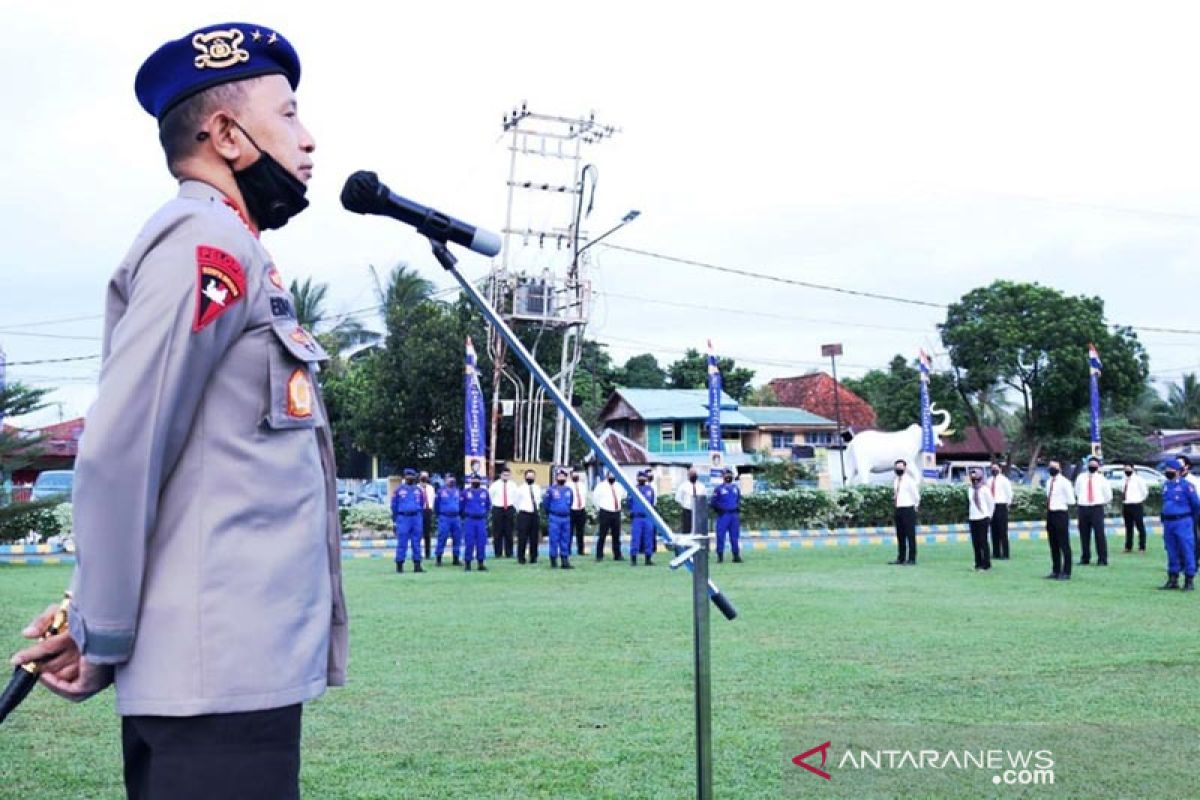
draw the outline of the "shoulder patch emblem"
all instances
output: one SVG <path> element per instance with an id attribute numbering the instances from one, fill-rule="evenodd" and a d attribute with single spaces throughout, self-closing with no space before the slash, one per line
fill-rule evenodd
<path id="1" fill-rule="evenodd" d="M 232 255 L 215 247 L 201 245 L 196 248 L 197 277 L 195 313 L 192 331 L 197 333 L 214 321 L 244 297 L 246 289 L 245 276 L 242 266 Z"/>
<path id="2" fill-rule="evenodd" d="M 277 268 L 272 264 L 269 268 L 267 276 L 271 284 L 281 291 L 286 291 L 283 279 Z"/>

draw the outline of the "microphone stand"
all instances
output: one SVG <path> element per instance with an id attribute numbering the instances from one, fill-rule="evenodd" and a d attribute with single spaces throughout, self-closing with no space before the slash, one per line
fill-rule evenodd
<path id="1" fill-rule="evenodd" d="M 738 617 L 735 608 L 708 576 L 709 534 L 695 532 L 684 534 L 675 534 L 655 509 L 620 470 L 615 460 L 498 313 L 473 285 L 456 269 L 457 259 L 440 239 L 421 229 L 431 243 L 433 254 L 439 263 L 458 283 L 471 301 L 484 315 L 555 403 L 624 489 L 633 503 L 653 521 L 657 534 L 675 554 L 669 565 L 673 570 L 685 565 L 693 574 L 694 685 L 696 737 L 697 800 L 712 800 L 711 715 L 711 684 L 709 628 L 709 599 L 729 621 Z"/>
<path id="2" fill-rule="evenodd" d="M 15 667 L 10 681 L 0 696 L 0 724 L 4 721 L 9 715 L 28 695 L 37 683 L 41 665 L 37 662 L 31 662 Z M 43 641 L 58 634 L 66 627 L 68 610 L 71 598 L 70 592 L 66 592 L 64 598 L 54 616 L 49 627 L 41 637 Z"/>

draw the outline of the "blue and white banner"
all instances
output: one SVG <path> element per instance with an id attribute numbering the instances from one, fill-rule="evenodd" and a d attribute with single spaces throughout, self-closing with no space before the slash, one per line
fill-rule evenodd
<path id="1" fill-rule="evenodd" d="M 723 460 L 720 414 L 721 408 L 722 380 L 711 339 L 708 343 L 707 369 L 708 375 L 708 447 L 710 462 L 710 482 L 714 485 L 721 482 L 724 465 Z"/>
<path id="2" fill-rule="evenodd" d="M 1090 378 L 1090 431 L 1091 455 L 1099 459 L 1103 459 L 1100 431 L 1100 396 L 1098 383 L 1102 368 L 1101 362 L 1097 351 L 1094 345 L 1089 344 L 1088 355 Z"/>
<path id="3" fill-rule="evenodd" d="M 485 410 L 483 394 L 477 372 L 477 356 L 469 336 L 466 340 L 466 352 L 464 386 L 465 398 L 464 405 L 465 415 L 464 438 L 465 474 L 469 475 L 473 471 L 472 462 L 478 462 L 475 466 L 483 473 L 483 461 L 485 454 Z"/>
<path id="4" fill-rule="evenodd" d="M 940 475 L 936 465 L 936 442 L 933 431 L 932 414 L 929 390 L 931 367 L 931 360 L 928 354 L 921 348 L 918 355 L 920 378 L 920 393 L 921 441 L 921 466 L 922 476 L 926 478 L 936 478 Z"/>

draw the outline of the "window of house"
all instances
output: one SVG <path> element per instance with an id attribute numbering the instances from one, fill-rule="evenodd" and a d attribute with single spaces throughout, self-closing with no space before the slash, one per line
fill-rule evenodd
<path id="1" fill-rule="evenodd" d="M 772 446 L 773 449 L 787 449 L 791 447 L 793 443 L 793 436 L 791 433 L 777 432 L 772 432 L 771 436 Z"/>
<path id="2" fill-rule="evenodd" d="M 679 421 L 665 422 L 661 424 L 661 438 L 663 443 L 671 443 L 683 441 L 682 423 Z"/>
<path id="3" fill-rule="evenodd" d="M 806 434 L 806 443 L 810 445 L 829 445 L 834 443 L 835 433 L 828 431 L 811 431 Z"/>

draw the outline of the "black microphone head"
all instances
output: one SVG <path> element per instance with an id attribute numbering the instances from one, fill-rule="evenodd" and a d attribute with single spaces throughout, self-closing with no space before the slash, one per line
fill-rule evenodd
<path id="1" fill-rule="evenodd" d="M 376 173 L 368 171 L 357 171 L 347 178 L 341 194 L 341 201 L 344 208 L 350 211 L 363 214 L 379 212 L 381 199 L 386 196 L 388 190 L 380 181 Z"/>

